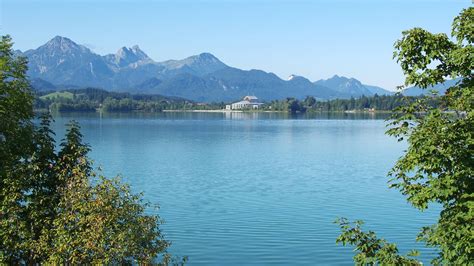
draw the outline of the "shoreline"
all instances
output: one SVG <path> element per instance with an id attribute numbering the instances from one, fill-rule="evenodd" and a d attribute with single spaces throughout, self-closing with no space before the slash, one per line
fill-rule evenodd
<path id="1" fill-rule="evenodd" d="M 288 113 L 285 111 L 271 111 L 267 110 L 263 111 L 258 110 L 252 111 L 254 110 L 228 110 L 224 109 L 212 110 L 206 110 L 192 109 L 182 110 L 176 109 L 178 110 L 162 110 L 162 112 L 193 112 L 212 113 Z"/>
<path id="2" fill-rule="evenodd" d="M 192 109 L 182 110 L 176 109 L 178 110 L 163 110 L 160 112 L 192 112 L 213 113 L 292 113 L 290 112 L 286 111 L 282 111 L 260 110 L 227 110 L 223 109 L 215 110 L 206 110 Z M 344 111 L 317 111 L 303 112 L 304 113 L 344 113 L 348 114 L 361 113 L 365 113 L 369 114 L 374 113 L 393 113 L 393 111 L 385 110 L 376 110 L 372 111 L 360 110 L 348 110 Z M 297 112 L 297 113 L 301 113 L 301 112 Z"/>
<path id="3" fill-rule="evenodd" d="M 59 113 L 292 113 L 287 111 L 258 110 L 227 110 L 223 109 L 213 110 L 188 109 L 184 110 L 182 109 L 164 110 L 151 112 L 147 111 L 136 110 L 124 111 L 103 111 L 99 109 L 87 111 L 81 110 L 83 111 L 54 111 L 46 109 L 34 109 L 33 111 L 36 113 L 42 113 L 47 112 L 54 113 L 58 112 Z M 295 112 L 300 114 L 325 113 L 355 114 L 372 114 L 393 113 L 393 111 L 385 110 L 374 111 L 356 110 L 347 110 L 345 111 L 321 111 L 299 112 Z"/>

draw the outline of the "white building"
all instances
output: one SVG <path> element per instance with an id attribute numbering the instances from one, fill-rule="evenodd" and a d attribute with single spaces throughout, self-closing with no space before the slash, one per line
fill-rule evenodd
<path id="1" fill-rule="evenodd" d="M 227 110 L 232 109 L 232 110 L 249 109 L 259 109 L 260 107 L 263 103 L 258 102 L 258 98 L 255 96 L 245 96 L 242 101 L 236 102 L 237 103 L 233 103 L 229 106 L 228 104 L 226 107 Z"/>

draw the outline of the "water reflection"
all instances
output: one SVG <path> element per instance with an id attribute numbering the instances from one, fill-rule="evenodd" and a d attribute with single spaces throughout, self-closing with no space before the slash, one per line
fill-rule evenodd
<path id="1" fill-rule="evenodd" d="M 83 118 L 116 119 L 137 118 L 138 119 L 158 119 L 181 120 L 207 120 L 211 119 L 224 120 L 251 120 L 282 119 L 331 120 L 357 120 L 361 119 L 366 120 L 384 120 L 390 117 L 390 113 L 359 112 L 355 113 L 334 112 L 297 113 L 295 114 L 284 112 L 173 112 L 151 113 L 128 112 L 120 113 L 95 112 L 87 113 L 77 113 L 71 112 L 69 113 L 58 113 L 54 114 L 54 117 L 63 118 L 73 118 L 79 116 Z"/>

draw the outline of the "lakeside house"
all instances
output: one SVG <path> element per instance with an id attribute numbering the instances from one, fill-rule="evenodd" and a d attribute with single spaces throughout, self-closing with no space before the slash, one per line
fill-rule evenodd
<path id="1" fill-rule="evenodd" d="M 226 105 L 226 110 L 232 110 L 251 109 L 259 109 L 260 107 L 263 103 L 258 102 L 258 98 L 255 96 L 245 96 L 242 101 L 236 102 L 229 105 Z"/>

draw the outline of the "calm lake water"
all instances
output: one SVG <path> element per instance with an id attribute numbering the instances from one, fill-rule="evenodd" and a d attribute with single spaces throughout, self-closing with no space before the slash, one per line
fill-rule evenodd
<path id="1" fill-rule="evenodd" d="M 273 113 L 183 113 L 141 114 L 64 114 L 55 116 L 54 128 L 59 140 L 64 136 L 65 125 L 71 118 L 80 122 L 85 140 L 92 148 L 91 156 L 107 176 L 122 175 L 124 180 L 130 184 L 135 192 L 144 192 L 146 200 L 160 205 L 159 215 L 167 222 L 162 227 L 167 239 L 173 242 L 170 250 L 172 254 L 189 256 L 189 265 L 352 265 L 352 247 L 336 246 L 335 241 L 340 229 L 333 222 L 338 216 L 365 220 L 367 229 L 375 230 L 378 235 L 397 243 L 403 254 L 414 247 L 422 251 L 422 261 L 428 262 L 435 252 L 414 241 L 420 227 L 434 223 L 439 212 L 438 208 L 422 213 L 410 206 L 398 191 L 388 188 L 386 174 L 407 145 L 385 135 L 385 118 L 367 114 L 324 114 L 295 116 Z"/>

